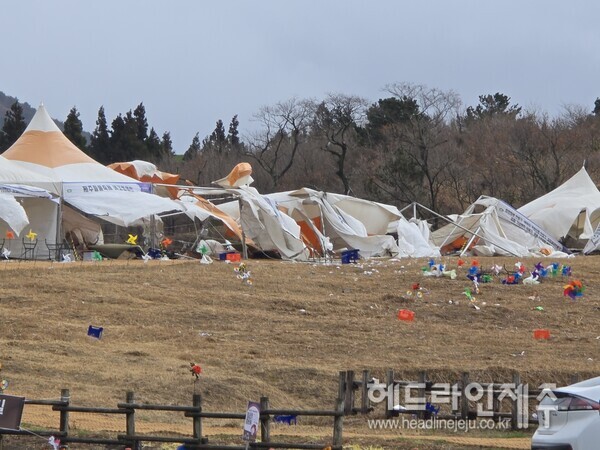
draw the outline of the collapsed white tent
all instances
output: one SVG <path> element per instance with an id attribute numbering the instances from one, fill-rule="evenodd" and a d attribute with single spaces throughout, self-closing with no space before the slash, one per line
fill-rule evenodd
<path id="1" fill-rule="evenodd" d="M 128 227 L 137 220 L 173 210 L 184 211 L 183 206 L 169 199 L 160 197 L 151 193 L 151 184 L 143 183 L 114 171 L 93 160 L 68 140 L 52 120 L 43 105 L 41 105 L 23 134 L 3 155 L 7 159 L 18 168 L 29 172 L 30 179 L 24 176 L 18 182 L 44 188 L 61 196 L 63 200 L 84 213 L 96 216 L 115 224 Z M 62 241 L 56 225 L 59 215 L 50 216 L 46 214 L 45 221 L 55 223 L 53 235 L 50 229 L 38 234 L 53 243 Z"/>
<path id="2" fill-rule="evenodd" d="M 294 191 L 270 194 L 266 196 L 276 202 L 277 206 L 286 210 L 288 215 L 298 220 L 303 221 L 312 226 L 312 230 L 327 238 L 331 244 L 331 249 L 335 251 L 347 249 L 359 249 L 362 256 L 367 257 L 390 255 L 395 256 L 399 254 L 399 249 L 393 237 L 384 234 L 393 218 L 398 219 L 401 215 L 396 216 L 393 211 L 375 203 L 336 194 L 331 194 L 306 188 Z M 382 234 L 369 235 L 367 228 L 364 223 L 337 205 L 343 203 L 344 208 L 355 212 L 375 231 L 383 231 Z M 359 213 L 361 203 L 365 209 L 369 205 L 372 210 L 380 213 L 379 218 L 375 213 L 371 222 L 363 212 Z M 320 224 L 321 228 L 314 226 L 315 220 Z"/>
<path id="3" fill-rule="evenodd" d="M 225 203 L 218 205 L 222 211 L 239 221 L 246 236 L 252 240 L 255 246 L 265 251 L 277 251 L 283 259 L 306 260 L 309 256 L 309 251 L 302 239 L 300 226 L 288 215 L 278 209 L 276 203 L 267 196 L 263 196 L 254 188 L 247 186 L 240 186 L 236 189 L 227 189 L 238 196 L 241 203 L 241 214 L 238 201 Z"/>
<path id="4" fill-rule="evenodd" d="M 563 240 L 578 247 L 577 241 L 586 241 L 592 237 L 595 229 L 600 223 L 600 192 L 583 166 L 576 174 L 552 191 L 519 208 L 519 212 L 539 225 L 557 240 Z"/>
<path id="5" fill-rule="evenodd" d="M 551 255 L 557 257 L 567 255 L 563 252 L 564 247 L 556 240 L 535 223 L 530 220 L 506 203 L 493 197 L 482 196 L 467 208 L 464 213 L 454 218 L 453 222 L 433 232 L 432 237 L 433 242 L 442 249 L 456 242 L 460 242 L 463 252 L 471 248 L 475 255 L 490 256 L 496 255 L 524 257 L 529 256 Z"/>

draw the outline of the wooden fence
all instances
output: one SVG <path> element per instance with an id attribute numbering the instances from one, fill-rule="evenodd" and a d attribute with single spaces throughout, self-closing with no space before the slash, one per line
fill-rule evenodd
<path id="1" fill-rule="evenodd" d="M 417 390 L 415 399 L 419 401 L 414 402 L 407 408 L 400 409 L 388 408 L 387 401 L 382 402 L 386 419 L 403 414 L 410 414 L 422 419 L 430 418 L 433 410 L 426 407 L 436 408 L 432 397 L 444 399 L 456 394 L 456 408 L 451 407 L 439 414 L 439 410 L 435 411 L 436 419 L 471 420 L 478 416 L 472 392 L 467 391 L 475 385 L 481 388 L 482 400 L 490 403 L 491 408 L 485 411 L 485 417 L 495 420 L 509 418 L 511 429 L 515 430 L 519 429 L 519 415 L 527 414 L 527 422 L 537 424 L 538 420 L 531 415 L 531 406 L 535 406 L 538 397 L 544 390 L 537 388 L 521 392 L 522 396 L 527 398 L 528 411 L 521 411 L 523 404 L 518 395 L 507 395 L 507 393 L 516 394 L 510 390 L 521 385 L 521 378 L 519 373 L 512 373 L 512 380 L 501 383 L 480 383 L 472 380 L 468 372 L 463 372 L 459 380 L 452 384 L 456 391 L 448 391 L 446 384 L 429 382 L 426 371 L 420 371 L 417 380 L 410 381 L 404 380 L 396 380 L 393 369 L 387 369 L 386 378 L 381 384 L 385 392 L 394 392 L 395 388 L 402 389 L 409 394 Z M 369 391 L 374 385 L 369 370 L 363 370 L 360 379 L 356 379 L 356 375 L 354 371 L 339 372 L 339 396 L 344 402 L 344 414 L 367 414 L 377 410 L 377 403 L 372 402 L 369 398 Z M 570 382 L 575 383 L 579 381 L 579 374 L 572 374 Z M 361 404 L 356 405 L 358 398 Z M 483 396 L 490 396 L 489 400 Z"/>
<path id="2" fill-rule="evenodd" d="M 203 435 L 203 419 L 245 419 L 245 413 L 215 412 L 203 411 L 201 394 L 193 394 L 192 406 L 158 405 L 136 403 L 133 392 L 128 392 L 124 403 L 117 404 L 117 408 L 83 407 L 70 404 L 70 394 L 68 389 L 62 389 L 60 400 L 39 400 L 25 399 L 25 405 L 42 405 L 51 406 L 53 411 L 59 412 L 58 428 L 54 430 L 35 430 L 35 435 L 45 437 L 53 436 L 61 441 L 61 448 L 67 448 L 70 443 L 120 446 L 134 450 L 141 449 L 141 442 L 172 443 L 183 443 L 186 449 L 221 450 L 236 450 L 270 448 L 309 449 L 321 449 L 342 450 L 343 416 L 343 400 L 337 400 L 333 410 L 304 410 L 270 409 L 268 397 L 260 397 L 260 442 L 249 443 L 248 445 L 214 445 L 209 442 L 209 438 Z M 271 424 L 275 415 L 332 417 L 334 422 L 331 442 L 319 444 L 311 443 L 288 443 L 271 441 Z M 136 412 L 145 410 L 178 412 L 191 419 L 192 424 L 190 436 L 170 436 L 144 435 L 136 433 Z M 110 438 L 100 437 L 79 437 L 70 432 L 68 413 L 106 414 L 123 416 L 126 432 Z M 32 432 L 25 430 L 2 430 L 0 432 L 0 450 L 2 450 L 2 435 L 14 435 L 31 436 Z"/>
<path id="3" fill-rule="evenodd" d="M 427 372 L 420 371 L 415 381 L 397 380 L 392 369 L 386 371 L 386 380 L 379 385 L 388 393 L 401 388 L 406 392 L 416 391 L 416 397 L 419 401 L 402 410 L 389 409 L 387 402 L 373 402 L 369 397 L 369 391 L 374 385 L 369 370 L 364 370 L 358 380 L 354 371 L 339 372 L 338 397 L 332 410 L 303 410 L 271 409 L 268 397 L 260 397 L 260 442 L 250 443 L 248 447 L 244 445 L 223 445 L 211 444 L 208 437 L 203 436 L 203 419 L 245 419 L 245 413 L 217 412 L 203 411 L 201 394 L 194 394 L 191 406 L 142 404 L 136 402 L 133 392 L 128 392 L 124 403 L 119 403 L 116 408 L 83 407 L 71 405 L 69 389 L 62 389 L 60 400 L 25 400 L 25 405 L 47 405 L 59 414 L 58 429 L 35 431 L 37 436 L 54 436 L 60 439 L 62 448 L 68 448 L 69 443 L 112 445 L 138 450 L 143 442 L 180 443 L 191 449 L 216 450 L 234 450 L 270 448 L 321 449 L 342 450 L 343 418 L 347 415 L 378 413 L 378 403 L 383 403 L 385 419 L 402 414 L 411 414 L 423 419 L 429 418 L 432 413 L 426 406 L 435 406 L 435 400 L 450 395 L 445 388 L 428 380 Z M 453 385 L 457 390 L 458 402 L 449 408 L 438 409 L 435 413 L 437 419 L 471 420 L 479 415 L 471 395 L 466 395 L 474 383 L 490 396 L 491 409 L 487 411 L 486 417 L 495 420 L 508 419 L 512 429 L 519 429 L 519 414 L 523 415 L 517 397 L 506 396 L 506 385 L 515 386 L 522 384 L 519 373 L 513 373 L 512 380 L 502 383 L 475 383 L 466 371 Z M 332 440 L 325 443 L 286 443 L 273 441 L 271 437 L 271 424 L 276 416 L 306 416 L 329 417 L 333 419 Z M 136 433 L 136 412 L 145 410 L 178 412 L 191 419 L 191 435 L 174 437 L 170 436 L 144 435 Z M 122 415 L 124 419 L 126 431 L 111 438 L 97 437 L 79 437 L 70 432 L 69 417 L 70 412 L 78 413 Z M 2 450 L 2 435 L 30 435 L 28 430 L 0 430 L 0 450 Z M 525 394 L 531 407 L 540 393 L 541 389 L 530 389 Z M 529 422 L 537 423 L 536 419 L 531 418 L 528 409 L 525 413 Z M 571 376 L 572 384 L 579 380 L 579 375 Z"/>

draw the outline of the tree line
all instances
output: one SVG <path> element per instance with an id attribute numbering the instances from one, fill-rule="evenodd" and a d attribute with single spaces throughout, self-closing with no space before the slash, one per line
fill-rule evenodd
<path id="1" fill-rule="evenodd" d="M 396 83 L 386 86 L 384 97 L 373 103 L 361 97 L 343 94 L 329 94 L 322 100 L 293 98 L 260 108 L 253 116 L 254 130 L 241 139 L 237 115 L 232 118 L 228 127 L 219 118 L 213 132 L 201 140 L 198 132 L 181 158 L 174 154 L 169 131 L 159 137 L 153 128 L 149 128 L 142 102 L 134 110 L 117 116 L 109 128 L 103 106 L 99 110 L 96 126 L 88 143 L 84 137 L 78 111 L 73 107 L 64 123 L 64 133 L 74 144 L 101 163 L 142 159 L 156 163 L 161 170 L 178 173 L 195 184 L 205 186 L 227 174 L 235 164 L 244 161 L 253 163 L 255 188 L 264 193 L 310 187 L 319 190 L 344 193 L 400 206 L 416 201 L 440 213 L 460 212 L 481 195 L 495 196 L 517 207 L 557 187 L 585 164 L 594 180 L 600 175 L 600 99 L 596 99 L 592 108 L 567 107 L 555 118 L 542 111 L 526 111 L 503 93 L 481 95 L 477 104 L 465 108 L 456 93 L 409 83 Z M 6 115 L 0 138 L 0 150 L 5 151 L 27 126 L 19 115 L 19 105 L 16 101 Z"/>

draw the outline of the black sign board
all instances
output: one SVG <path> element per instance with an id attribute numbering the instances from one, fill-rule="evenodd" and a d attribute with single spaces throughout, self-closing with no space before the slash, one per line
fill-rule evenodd
<path id="1" fill-rule="evenodd" d="M 0 395 L 0 429 L 19 430 L 20 428 L 21 421 L 25 398 L 24 397 L 20 397 L 5 395 Z"/>

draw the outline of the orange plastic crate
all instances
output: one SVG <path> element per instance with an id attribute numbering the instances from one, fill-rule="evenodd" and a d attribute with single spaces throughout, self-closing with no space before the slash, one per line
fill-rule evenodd
<path id="1" fill-rule="evenodd" d="M 226 256 L 226 260 L 227 260 L 231 262 L 240 262 L 241 260 L 241 254 L 239 253 L 228 253 Z"/>
<path id="2" fill-rule="evenodd" d="M 414 319 L 415 313 L 412 311 L 403 309 L 398 312 L 398 318 L 399 320 L 408 321 L 413 321 Z"/>
<path id="3" fill-rule="evenodd" d="M 550 337 L 550 331 L 546 329 L 535 329 L 534 332 L 534 338 L 537 339 L 549 339 Z"/>

